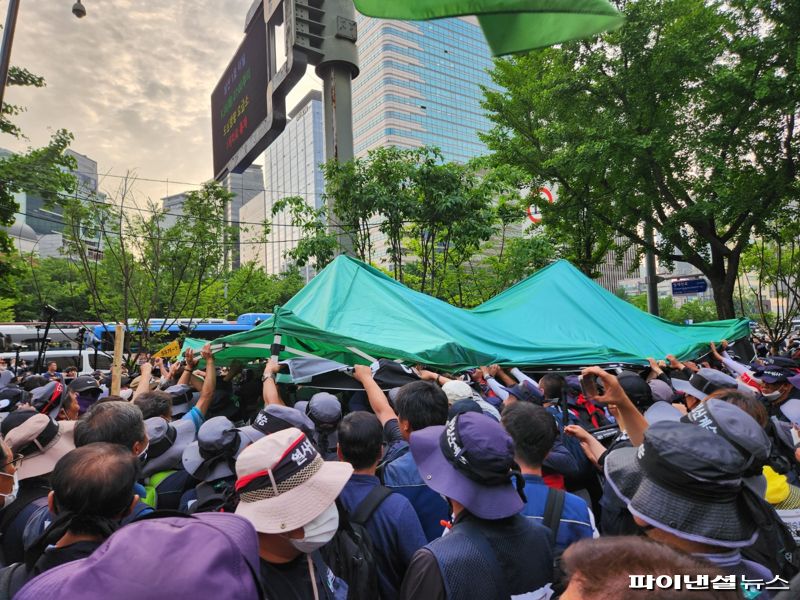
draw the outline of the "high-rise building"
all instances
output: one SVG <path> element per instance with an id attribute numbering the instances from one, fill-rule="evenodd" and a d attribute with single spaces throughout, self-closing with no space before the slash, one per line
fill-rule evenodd
<path id="1" fill-rule="evenodd" d="M 242 206 L 251 200 L 264 194 L 264 177 L 261 165 L 250 165 L 242 174 L 231 173 L 226 176 L 225 187 L 235 195 L 228 205 L 226 218 L 233 227 L 238 229 L 240 239 L 243 232 L 240 226 Z M 240 245 L 232 239 L 230 259 L 233 270 L 239 268 L 241 257 Z"/>
<path id="2" fill-rule="evenodd" d="M 179 217 L 183 216 L 183 208 L 186 198 L 186 193 L 184 192 L 179 193 L 161 198 L 162 204 L 162 209 L 165 215 L 163 227 L 170 228 L 176 224 Z"/>
<path id="3" fill-rule="evenodd" d="M 353 81 L 353 117 L 355 154 L 362 157 L 370 149 L 387 146 L 411 148 L 429 145 L 439 147 L 446 160 L 464 162 L 485 152 L 485 147 L 478 138 L 478 132 L 487 131 L 491 125 L 480 105 L 483 96 L 481 86 L 493 86 L 487 71 L 492 67 L 491 54 L 477 21 L 470 17 L 414 22 L 373 19 L 358 15 L 360 75 Z"/>
<path id="4" fill-rule="evenodd" d="M 23 192 L 14 195 L 19 206 L 15 222 L 8 230 L 18 249 L 23 252 L 32 252 L 43 257 L 62 257 L 65 222 L 62 208 L 56 203 L 50 203 L 35 192 Z M 98 163 L 89 157 L 68 149 L 64 153 L 73 158 L 77 166 L 71 172 L 76 178 L 77 186 L 72 195 L 87 202 L 104 202 L 105 196 L 98 189 Z M 81 227 L 80 238 L 86 243 L 89 254 L 101 256 L 101 238 L 99 230 Z M 12 154 L 9 150 L 0 149 L 0 160 Z"/>
<path id="5" fill-rule="evenodd" d="M 246 202 L 263 193 L 263 173 L 261 165 L 250 165 L 242 174 L 229 173 L 223 182 L 223 186 L 235 195 L 227 206 L 226 220 L 234 229 L 239 227 L 240 219 L 240 209 Z M 184 207 L 187 191 L 161 198 L 162 209 L 166 214 L 163 225 L 166 228 L 174 226 L 179 218 L 184 215 Z M 235 241 L 231 243 L 230 264 L 234 269 L 239 267 L 240 259 L 239 248 Z"/>
<path id="6" fill-rule="evenodd" d="M 638 256 L 636 246 L 632 246 L 622 253 L 610 249 L 606 254 L 604 263 L 599 266 L 600 276 L 597 281 L 600 285 L 612 293 L 616 293 L 621 287 L 625 287 L 622 282 L 634 278 L 639 278 L 641 263 Z M 618 238 L 615 240 L 619 245 L 626 241 L 622 238 Z"/>
<path id="7" fill-rule="evenodd" d="M 289 266 L 285 253 L 295 247 L 301 235 L 299 230 L 292 226 L 290 217 L 283 212 L 273 216 L 272 209 L 275 202 L 289 196 L 300 196 L 313 208 L 322 207 L 324 182 L 321 165 L 324 161 L 324 137 L 322 99 L 321 93 L 315 90 L 308 93 L 288 115 L 289 119 L 285 129 L 267 149 L 264 156 L 265 172 L 265 192 L 254 197 L 240 208 L 240 218 L 247 228 L 242 230 L 240 249 L 242 262 L 254 261 L 264 267 L 269 274 L 280 274 Z M 255 224 L 266 221 L 273 223 L 268 239 L 264 239 L 263 231 Z"/>

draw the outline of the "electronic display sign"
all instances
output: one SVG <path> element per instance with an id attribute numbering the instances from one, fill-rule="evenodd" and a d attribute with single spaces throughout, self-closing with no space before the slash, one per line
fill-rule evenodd
<path id="1" fill-rule="evenodd" d="M 213 144 L 213 166 L 215 175 L 219 176 L 226 168 L 231 160 L 255 131 L 268 116 L 267 98 L 268 76 L 267 37 L 267 28 L 262 8 L 250 22 L 244 39 L 211 95 Z"/>

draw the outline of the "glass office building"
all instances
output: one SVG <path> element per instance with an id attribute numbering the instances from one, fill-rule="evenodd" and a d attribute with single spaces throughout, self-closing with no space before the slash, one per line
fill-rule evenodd
<path id="1" fill-rule="evenodd" d="M 281 274 L 289 265 L 284 253 L 295 247 L 302 236 L 300 230 L 292 226 L 291 218 L 284 212 L 272 216 L 272 207 L 275 202 L 289 196 L 301 196 L 311 207 L 320 208 L 323 202 L 324 181 L 321 166 L 324 162 L 324 136 L 322 98 L 320 91 L 313 90 L 307 94 L 289 114 L 289 119 L 284 130 L 267 149 L 264 155 L 264 193 L 256 195 L 242 206 L 239 213 L 242 223 L 240 251 L 242 262 L 253 261 L 264 266 L 269 274 Z M 266 220 L 273 224 L 268 240 L 263 240 L 263 233 L 252 223 L 260 223 Z"/>
<path id="2" fill-rule="evenodd" d="M 491 54 L 477 21 L 468 17 L 422 22 L 409 22 L 374 19 L 358 16 L 358 42 L 361 73 L 353 82 L 354 139 L 356 156 L 363 156 L 371 149 L 386 146 L 412 148 L 430 145 L 440 147 L 445 160 L 463 162 L 486 152 L 476 133 L 488 130 L 491 126 L 480 105 L 482 98 L 481 85 L 492 86 L 487 70 L 492 66 Z"/>

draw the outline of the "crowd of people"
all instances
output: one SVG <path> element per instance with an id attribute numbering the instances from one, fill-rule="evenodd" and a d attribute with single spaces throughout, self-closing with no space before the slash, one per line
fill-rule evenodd
<path id="1" fill-rule="evenodd" d="M 48 370 L 42 374 L 0 369 L 0 599 L 99 598 L 449 599 L 610 600 L 633 598 L 800 598 L 800 356 L 793 345 L 744 360 L 723 341 L 696 363 L 669 356 L 635 369 L 589 367 L 576 372 L 538 372 L 488 365 L 460 373 L 439 372 L 420 366 L 408 371 L 408 383 L 387 389 L 375 375 L 376 366 L 355 365 L 351 374 L 360 390 L 344 392 L 278 382 L 285 366 L 272 359 L 257 368 L 217 367 L 209 346 L 171 365 L 160 359 L 143 363 L 112 396 L 110 375 Z"/>

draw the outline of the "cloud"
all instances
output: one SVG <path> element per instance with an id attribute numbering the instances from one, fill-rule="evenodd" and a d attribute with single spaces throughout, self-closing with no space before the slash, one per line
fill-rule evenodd
<path id="1" fill-rule="evenodd" d="M 199 183 L 212 177 L 210 93 L 243 38 L 244 19 L 253 0 L 170 0 L 154 2 L 127 0 L 84 0 L 88 15 L 79 21 L 70 13 L 70 1 L 22 2 L 12 53 L 12 64 L 26 67 L 47 79 L 47 87 L 40 89 L 10 87 L 6 92 L 6 100 L 28 108 L 17 120 L 30 141 L 0 135 L 0 146 L 15 150 L 45 144 L 54 129 L 65 128 L 75 133 L 74 150 L 98 160 L 100 172 L 121 175 L 134 170 L 142 178 Z M 186 189 L 176 183 L 137 183 L 140 194 L 156 199 Z M 299 99 L 301 91 L 315 85 L 306 81 L 290 98 Z M 112 193 L 117 187 L 118 180 L 109 177 L 105 182 Z"/>

